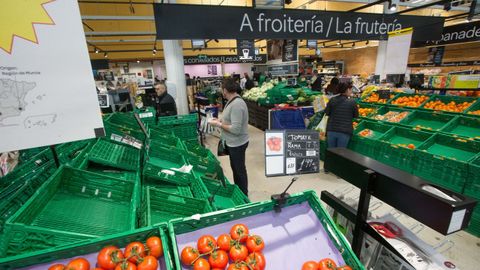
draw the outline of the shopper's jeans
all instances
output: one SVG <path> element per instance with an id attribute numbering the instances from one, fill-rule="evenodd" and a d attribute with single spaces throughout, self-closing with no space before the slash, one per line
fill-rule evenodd
<path id="1" fill-rule="evenodd" d="M 339 132 L 334 132 L 330 131 L 328 132 L 327 133 L 327 148 L 335 148 L 339 147 L 346 148 L 348 145 L 351 135 L 345 133 Z"/>
<path id="2" fill-rule="evenodd" d="M 236 147 L 228 147 L 230 159 L 230 164 L 233 172 L 234 182 L 241 190 L 244 194 L 248 196 L 248 179 L 245 162 L 245 153 L 248 146 L 248 142 L 243 145 Z"/>

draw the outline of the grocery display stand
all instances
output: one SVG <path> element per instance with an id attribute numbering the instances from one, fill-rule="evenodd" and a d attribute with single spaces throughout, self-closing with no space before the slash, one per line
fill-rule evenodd
<path id="1" fill-rule="evenodd" d="M 326 191 L 322 192 L 321 199 L 349 220 L 355 223 L 352 248 L 356 254 L 360 256 L 365 232 L 371 236 L 395 254 L 401 256 L 396 250 L 367 223 L 370 199 L 373 196 L 444 235 L 451 234 L 467 227 L 477 202 L 473 199 L 458 193 L 430 184 L 415 176 L 381 163 L 365 156 L 343 148 L 327 149 L 325 164 L 326 169 L 342 178 L 360 189 L 359 205 L 357 211 L 343 202 L 334 195 Z M 437 189 L 432 194 L 431 188 Z M 346 166 L 350 170 L 343 170 Z"/>

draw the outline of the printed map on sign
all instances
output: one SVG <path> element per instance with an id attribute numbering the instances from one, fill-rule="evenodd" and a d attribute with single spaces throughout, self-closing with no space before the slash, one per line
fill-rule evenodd
<path id="1" fill-rule="evenodd" d="M 0 6 L 0 76 L 0 152 L 10 151 L 92 138 L 103 134 L 103 125 L 90 63 L 77 0 L 1 0 Z"/>

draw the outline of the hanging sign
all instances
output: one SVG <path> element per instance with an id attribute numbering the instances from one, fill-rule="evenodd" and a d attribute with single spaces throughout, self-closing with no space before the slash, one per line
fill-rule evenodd
<path id="1" fill-rule="evenodd" d="M 273 176 L 298 174 L 315 173 L 319 172 L 320 163 L 319 152 L 319 133 L 312 130 L 266 130 L 265 135 L 266 176 Z"/>
<path id="2" fill-rule="evenodd" d="M 475 41 L 480 41 L 480 21 L 473 22 L 444 27 L 441 37 L 437 39 L 433 39 L 421 41 L 418 40 L 412 43 L 412 47 L 419 47 L 433 45 L 439 45 L 461 43 Z"/>
<path id="3" fill-rule="evenodd" d="M 431 63 L 438 64 L 442 63 L 445 48 L 444 46 L 440 46 L 438 47 L 433 47 L 429 48 L 428 56 L 427 59 L 427 63 Z"/>
<path id="4" fill-rule="evenodd" d="M 379 14 L 369 13 L 360 13 L 288 9 L 277 10 L 265 9 L 258 9 L 246 7 L 231 7 L 173 4 L 154 4 L 154 11 L 157 35 L 157 39 L 253 39 L 257 38 L 266 39 L 336 39 L 351 40 L 355 39 L 368 40 L 386 39 L 388 32 L 410 27 L 415 28 L 414 40 L 425 40 L 440 39 L 445 19 L 439 17 Z"/>
<path id="5" fill-rule="evenodd" d="M 267 58 L 266 54 L 257 54 L 259 55 L 254 55 L 252 59 L 246 60 L 242 60 L 239 56 L 235 55 L 203 55 L 203 57 L 191 56 L 184 56 L 184 65 L 189 65 L 210 64 L 214 64 L 223 63 L 227 64 L 232 63 L 249 63 L 262 64 L 266 63 L 266 58 Z"/>
<path id="6" fill-rule="evenodd" d="M 422 63 L 408 64 L 408 67 L 448 67 L 467 66 L 480 66 L 480 60 L 476 61 L 465 61 L 453 62 L 433 63 Z"/>
<path id="7" fill-rule="evenodd" d="M 251 40 L 237 40 L 237 53 L 240 61 L 241 60 L 251 61 L 254 59 L 255 55 L 255 43 L 253 39 Z"/>
<path id="8" fill-rule="evenodd" d="M 285 62 L 298 61 L 298 44 L 297 40 L 284 40 L 283 44 L 282 53 L 282 62 Z"/>
<path id="9" fill-rule="evenodd" d="M 268 66 L 268 72 L 273 76 L 279 76 L 294 75 L 298 75 L 298 64 L 296 63 L 292 64 L 284 64 Z"/>
<path id="10" fill-rule="evenodd" d="M 92 138 L 104 135 L 103 123 L 90 60 L 77 0 L 45 1 L 1 1 L 0 33 L 0 152 L 17 150 Z"/>

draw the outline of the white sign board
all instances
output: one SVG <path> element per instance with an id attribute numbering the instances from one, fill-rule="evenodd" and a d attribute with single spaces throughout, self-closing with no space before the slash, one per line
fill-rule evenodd
<path id="1" fill-rule="evenodd" d="M 104 134 L 99 105 L 77 0 L 19 0 L 17 1 L 1 1 L 0 7 L 0 152 L 23 149 L 91 138 Z"/>
<path id="2" fill-rule="evenodd" d="M 396 33 L 389 33 L 386 51 L 385 61 L 383 74 L 382 79 L 387 74 L 405 74 L 407 69 L 408 60 L 410 47 L 411 43 L 413 30 Z"/>

